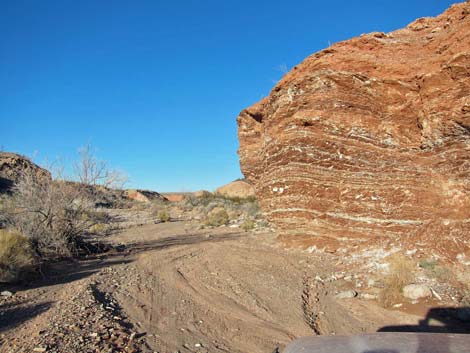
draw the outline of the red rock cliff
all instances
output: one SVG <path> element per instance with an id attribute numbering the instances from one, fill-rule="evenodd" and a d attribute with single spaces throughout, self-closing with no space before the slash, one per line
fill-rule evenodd
<path id="1" fill-rule="evenodd" d="M 255 186 L 258 198 L 269 219 L 277 225 L 282 238 L 295 243 L 301 241 L 332 248 L 376 241 L 392 245 L 399 242 L 432 247 L 444 256 L 469 251 L 470 235 L 470 7 L 463 3 L 455 5 L 436 18 L 420 18 L 403 29 L 386 34 L 376 32 L 336 44 L 307 58 L 280 81 L 266 98 L 241 112 L 237 120 L 240 145 L 239 155 L 242 172 Z"/>

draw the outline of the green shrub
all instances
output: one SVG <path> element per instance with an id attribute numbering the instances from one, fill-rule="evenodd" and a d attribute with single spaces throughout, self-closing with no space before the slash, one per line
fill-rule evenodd
<path id="1" fill-rule="evenodd" d="M 14 231 L 8 231 L 4 229 L 0 229 L 0 281 L 5 282 L 11 282 L 17 280 L 25 269 L 26 269 L 34 264 L 34 256 L 31 247 L 27 238 L 18 232 Z"/>
<path id="2" fill-rule="evenodd" d="M 225 209 L 214 209 L 213 211 L 208 214 L 205 224 L 211 226 L 220 226 L 228 224 L 229 220 L 229 216 Z"/>
<path id="3" fill-rule="evenodd" d="M 242 225 L 242 229 L 245 231 L 253 230 L 255 227 L 255 222 L 252 220 L 245 220 L 243 224 Z"/>
<path id="4" fill-rule="evenodd" d="M 429 260 L 421 260 L 419 263 L 419 267 L 423 268 L 424 269 L 434 270 L 437 264 L 437 260 L 433 259 Z"/>
<path id="5" fill-rule="evenodd" d="M 170 216 L 167 210 L 165 209 L 163 209 L 159 211 L 157 217 L 161 222 L 166 222 L 170 221 Z"/>
<path id="6" fill-rule="evenodd" d="M 441 282 L 448 282 L 453 276 L 452 272 L 449 268 L 442 266 L 436 266 L 432 271 L 428 271 L 428 275 L 435 278 Z"/>
<path id="7" fill-rule="evenodd" d="M 102 223 L 98 223 L 90 227 L 90 231 L 91 233 L 99 235 L 100 234 L 104 234 L 108 231 L 108 227 L 106 224 Z"/>

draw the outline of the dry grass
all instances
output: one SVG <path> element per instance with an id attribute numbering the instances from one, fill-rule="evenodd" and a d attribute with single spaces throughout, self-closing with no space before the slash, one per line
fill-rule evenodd
<path id="1" fill-rule="evenodd" d="M 205 224 L 205 225 L 210 226 L 220 226 L 228 224 L 229 220 L 229 216 L 226 210 L 224 209 L 218 209 L 209 213 L 206 219 Z"/>
<path id="2" fill-rule="evenodd" d="M 89 232 L 98 235 L 102 235 L 107 233 L 109 229 L 108 225 L 103 223 L 97 223 L 99 224 L 94 224 L 94 225 L 90 227 Z"/>
<path id="3" fill-rule="evenodd" d="M 245 231 L 249 231 L 254 229 L 256 225 L 254 221 L 252 220 L 245 220 L 241 226 L 241 228 Z"/>
<path id="4" fill-rule="evenodd" d="M 34 258 L 33 253 L 27 238 L 18 232 L 14 231 L 8 231 L 4 229 L 0 229 L 0 281 L 5 282 L 11 282 L 17 280 L 23 271 L 34 264 Z"/>
<path id="5" fill-rule="evenodd" d="M 379 296 L 380 303 L 385 307 L 390 307 L 402 300 L 402 290 L 404 286 L 413 282 L 414 280 L 414 272 L 416 268 L 415 263 L 411 260 L 403 255 L 399 254 L 395 254 L 390 256 L 388 260 L 390 267 L 389 273 L 384 280 L 384 287 Z"/>
<path id="6" fill-rule="evenodd" d="M 170 221 L 171 218 L 169 213 L 166 209 L 162 209 L 158 212 L 157 217 L 161 222 L 166 222 Z"/>

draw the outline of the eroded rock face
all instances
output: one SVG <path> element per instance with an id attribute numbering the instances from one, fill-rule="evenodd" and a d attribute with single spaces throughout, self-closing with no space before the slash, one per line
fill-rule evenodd
<path id="1" fill-rule="evenodd" d="M 6 152 L 0 152 L 0 192 L 4 192 L 10 190 L 13 185 L 19 180 L 22 174 L 31 172 L 37 176 L 35 177 L 42 178 L 51 179 L 51 175 L 49 171 L 40 167 L 27 158 L 18 154 L 14 153 Z"/>
<path id="2" fill-rule="evenodd" d="M 166 197 L 154 191 L 135 189 L 124 190 L 124 196 L 128 198 L 133 200 L 142 202 L 149 203 L 156 200 L 164 201 L 168 201 Z"/>
<path id="3" fill-rule="evenodd" d="M 257 196 L 269 219 L 277 225 L 282 239 L 290 243 L 307 242 L 329 248 L 377 241 L 391 245 L 398 242 L 431 246 L 439 253 L 447 255 L 469 250 L 470 232 L 470 7 L 462 3 L 453 6 L 437 18 L 420 18 L 403 29 L 388 33 L 372 33 L 339 43 L 309 57 L 283 78 L 263 100 L 241 112 L 237 120 L 240 145 L 239 155 L 242 172 L 255 185 Z"/>

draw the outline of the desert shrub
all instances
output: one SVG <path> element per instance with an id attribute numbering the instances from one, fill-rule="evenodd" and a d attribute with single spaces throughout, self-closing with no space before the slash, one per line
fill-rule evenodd
<path id="1" fill-rule="evenodd" d="M 88 249 L 84 241 L 87 234 L 92 230 L 97 231 L 111 220 L 109 214 L 95 208 L 96 204 L 111 205 L 120 198 L 121 192 L 110 188 L 121 187 L 127 179 L 121 172 L 109 170 L 105 162 L 97 160 L 91 152 L 91 148 L 88 146 L 80 151 L 81 158 L 79 162 L 75 164 L 75 181 L 70 181 L 62 176 L 63 167 L 56 166 L 52 173 L 56 179 L 36 174 L 30 169 L 22 171 L 8 198 L 2 199 L 0 212 L 1 216 L 0 222 L 2 227 L 8 226 L 21 232 L 28 240 L 35 255 L 43 259 L 73 256 L 82 250 Z"/>
<path id="2" fill-rule="evenodd" d="M 99 224 L 95 224 L 90 227 L 89 232 L 97 235 L 104 234 L 106 234 L 108 230 L 109 229 L 107 225 L 103 223 L 97 223 Z"/>
<path id="3" fill-rule="evenodd" d="M 256 224 L 255 223 L 253 220 L 245 220 L 241 226 L 244 231 L 254 230 Z"/>
<path id="4" fill-rule="evenodd" d="M 214 210 L 208 214 L 205 224 L 209 226 L 220 226 L 228 224 L 229 220 L 229 216 L 226 210 L 224 209 L 216 209 L 218 210 Z"/>
<path id="5" fill-rule="evenodd" d="M 92 147 L 89 144 L 79 149 L 80 158 L 79 161 L 74 164 L 75 179 L 82 185 L 91 186 L 93 187 L 88 189 L 94 192 L 99 191 L 99 187 L 115 189 L 122 189 L 125 184 L 127 183 L 128 179 L 127 175 L 123 172 L 118 170 L 111 170 L 108 166 L 106 162 L 98 159 L 96 157 Z"/>
<path id="6" fill-rule="evenodd" d="M 421 260 L 419 263 L 419 267 L 425 269 L 430 270 L 434 270 L 437 264 L 437 260 L 433 259 L 428 260 L 424 259 L 426 260 Z"/>
<path id="7" fill-rule="evenodd" d="M 419 263 L 419 267 L 425 270 L 426 275 L 431 278 L 434 278 L 442 282 L 446 282 L 452 277 L 452 273 L 450 269 L 444 266 L 438 264 L 438 262 L 435 258 L 430 260 L 421 260 Z"/>
<path id="8" fill-rule="evenodd" d="M 436 279 L 440 281 L 441 282 L 448 282 L 453 276 L 452 272 L 448 267 L 442 266 L 436 266 L 431 270 L 427 271 L 427 275 Z"/>
<path id="9" fill-rule="evenodd" d="M 178 205 L 183 211 L 197 217 L 204 218 L 208 218 L 206 215 L 210 214 L 214 209 L 224 208 L 228 214 L 230 219 L 255 219 L 262 218 L 257 201 L 254 197 L 245 198 L 233 197 L 228 197 L 218 194 L 213 194 L 207 192 L 198 197 L 191 195 L 188 196 L 182 201 Z"/>
<path id="10" fill-rule="evenodd" d="M 77 250 L 83 234 L 93 225 L 100 222 L 94 221 L 98 214 L 90 212 L 93 204 L 76 185 L 63 181 L 55 181 L 44 178 L 39 178 L 31 172 L 24 172 L 13 189 L 13 193 L 6 208 L 7 223 L 18 230 L 27 237 L 34 252 L 41 257 L 61 257 L 73 255 Z"/>
<path id="11" fill-rule="evenodd" d="M 384 281 L 384 285 L 379 296 L 379 300 L 384 307 L 390 307 L 402 298 L 402 290 L 405 285 L 412 283 L 414 279 L 415 263 L 403 255 L 400 254 L 396 254 L 389 257 L 390 270 Z"/>
<path id="12" fill-rule="evenodd" d="M 166 222 L 170 221 L 170 217 L 169 212 L 165 209 L 161 209 L 158 213 L 157 218 L 162 222 Z"/>
<path id="13" fill-rule="evenodd" d="M 131 206 L 130 208 L 134 211 L 144 211 L 149 209 L 149 205 L 147 203 L 133 200 L 129 202 L 131 202 Z M 150 208 L 153 212 L 152 206 L 150 206 Z"/>
<path id="14" fill-rule="evenodd" d="M 25 269 L 32 266 L 34 263 L 34 258 L 33 253 L 27 238 L 18 232 L 14 231 L 9 231 L 5 229 L 0 229 L 0 282 L 11 282 L 17 280 Z"/>
<path id="15" fill-rule="evenodd" d="M 106 224 L 110 223 L 111 219 L 110 215 L 105 211 L 101 210 L 89 209 L 84 209 L 82 213 L 82 216 L 85 220 L 97 225 L 100 224 Z"/>
<path id="16" fill-rule="evenodd" d="M 140 203 L 146 206 L 144 207 L 150 208 L 150 212 L 152 215 L 157 217 L 161 210 L 167 208 L 167 201 L 161 200 L 153 200 L 150 205 L 144 203 Z"/>

